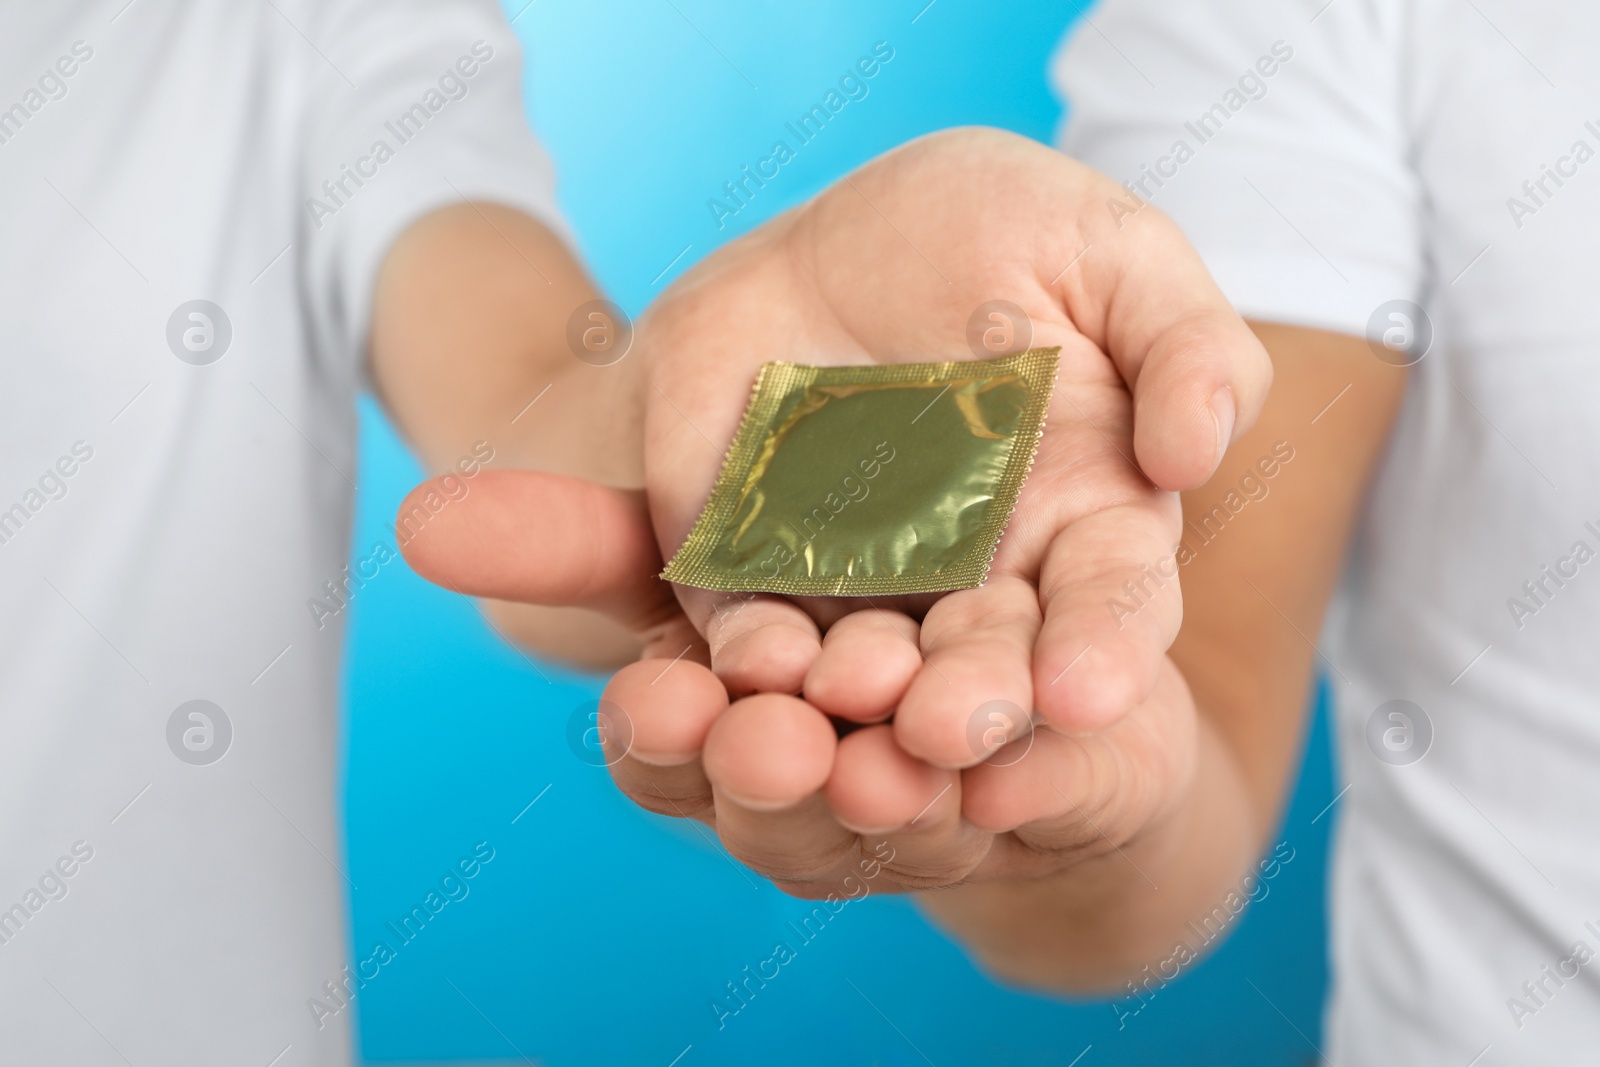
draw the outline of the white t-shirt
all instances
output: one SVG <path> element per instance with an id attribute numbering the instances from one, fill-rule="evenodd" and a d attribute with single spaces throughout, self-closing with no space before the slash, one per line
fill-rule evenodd
<path id="1" fill-rule="evenodd" d="M 1238 308 L 1248 316 L 1418 344 L 1432 330 L 1360 526 L 1327 640 L 1343 771 L 1351 786 L 1341 803 L 1333 891 L 1334 989 L 1323 1048 L 1334 1065 L 1451 1066 L 1593 1062 L 1600 1036 L 1600 655 L 1595 651 L 1600 609 L 1600 300 L 1600 6 L 1583 3 L 1433 0 L 1105 0 L 1074 35 L 1055 67 L 1070 109 L 1065 150 L 1135 186 L 1185 228 Z M 1391 300 L 1421 303 L 1426 320 Z"/>
<path id="2" fill-rule="evenodd" d="M 416 0 L 107 0 L 97 3 L 7 3 L 0 32 L 0 668 L 0 1056 L 6 1063 L 335 1065 L 349 1062 L 351 1008 L 336 993 L 345 980 L 344 857 L 336 816 L 336 692 L 355 463 L 355 409 L 373 280 L 389 243 L 418 216 L 466 197 L 503 202 L 552 219 L 552 177 L 523 120 L 519 50 L 493 1 L 424 3 Z"/>

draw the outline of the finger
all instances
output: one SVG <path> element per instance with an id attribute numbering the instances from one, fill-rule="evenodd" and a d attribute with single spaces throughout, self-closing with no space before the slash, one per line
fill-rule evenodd
<path id="1" fill-rule="evenodd" d="M 485 470 L 454 491 L 446 493 L 448 476 L 421 483 L 404 500 L 396 520 L 397 541 L 406 560 L 422 577 L 463 594 L 554 606 L 581 606 L 600 611 L 636 630 L 646 629 L 676 611 L 670 586 L 657 578 L 661 562 L 642 492 L 612 489 L 578 479 L 526 470 Z"/>
<path id="2" fill-rule="evenodd" d="M 663 621 L 643 631 L 643 647 L 638 659 L 666 659 L 685 660 L 702 665 L 710 665 L 709 649 L 703 638 L 680 612 L 668 615 Z"/>
<path id="3" fill-rule="evenodd" d="M 1048 727 L 1039 728 L 1025 757 L 1006 763 L 1008 753 L 963 772 L 963 811 L 968 820 L 996 833 L 1013 832 L 1030 847 L 1045 851 L 1091 846 L 1094 850 L 1125 844 L 1137 829 L 1168 812 L 1176 799 L 1185 796 L 1194 771 L 1199 736 L 1191 698 L 1179 671 L 1168 661 L 1149 700 L 1114 726 L 1093 734 L 1066 736 Z"/>
<path id="4" fill-rule="evenodd" d="M 1085 801 L 1080 788 L 1090 777 L 1088 751 L 1079 740 L 1062 734 L 1044 725 L 1016 740 L 989 759 L 962 772 L 963 817 L 990 833 L 1003 834 L 1029 824 L 1043 825 L 1052 820 L 1062 820 L 1073 814 L 1073 804 Z M 1071 783 L 1070 792 L 1062 783 Z"/>
<path id="5" fill-rule="evenodd" d="M 703 757 L 708 777 L 727 797 L 750 810 L 773 811 L 793 806 L 822 788 L 830 773 L 837 742 L 835 731 L 825 716 L 800 699 L 776 694 L 762 694 L 737 701 L 718 717 L 706 739 Z"/>
<path id="6" fill-rule="evenodd" d="M 1273 368 L 1261 343 L 1231 308 L 1221 308 L 1172 323 L 1151 345 L 1143 368 L 1134 384 L 1135 454 L 1146 473 L 1160 487 L 1175 491 L 1195 488 L 1205 483 L 1216 470 L 1229 446 L 1256 421 L 1270 386 Z"/>
<path id="7" fill-rule="evenodd" d="M 1040 575 L 1040 595 L 1045 619 L 1037 639 L 1033 667 L 1034 707 L 1046 722 L 1071 733 L 1105 728 L 1149 697 L 1182 619 L 1178 556 L 1174 549 L 1180 520 L 1176 499 L 1163 493 L 1160 497 L 1122 504 L 1084 517 L 1067 526 L 1050 545 Z"/>
<path id="8" fill-rule="evenodd" d="M 807 673 L 821 651 L 821 637 L 815 621 L 794 602 L 770 595 L 750 594 L 732 596 L 679 586 L 679 597 L 689 618 L 699 625 L 709 646 L 712 667 L 734 698 L 756 693 L 800 694 Z"/>
<path id="9" fill-rule="evenodd" d="M 1027 753 L 1017 759 L 1018 741 L 991 760 L 962 772 L 963 815 L 974 824 L 998 835 L 977 877 L 1027 877 L 1060 867 L 1064 853 L 1082 859 L 1123 850 L 1143 828 L 1167 816 L 1190 791 L 1200 738 L 1191 697 L 1179 671 L 1168 661 L 1149 700 L 1110 728 L 1093 734 L 1066 736 L 1046 726 L 1036 730 Z M 1135 864 L 1126 851 L 1121 859 Z"/>
<path id="10" fill-rule="evenodd" d="M 873 722 L 888 718 L 922 665 L 922 655 L 918 645 L 920 626 L 901 612 L 867 609 L 845 616 L 831 625 L 822 641 L 821 650 L 804 679 L 804 694 L 807 701 L 826 713 L 855 722 Z"/>
<path id="11" fill-rule="evenodd" d="M 841 823 L 864 836 L 882 836 L 898 830 L 924 814 L 931 803 L 956 782 L 956 771 L 934 767 L 909 755 L 895 742 L 893 729 L 885 723 L 853 731 L 839 741 L 833 770 L 824 792 L 833 811 Z"/>
<path id="12" fill-rule="evenodd" d="M 894 720 L 895 738 L 909 754 L 940 767 L 967 767 L 989 754 L 979 742 L 989 723 L 989 714 L 997 708 L 1012 709 L 1014 719 L 1024 728 L 1032 708 L 1032 651 L 1041 620 L 1036 590 L 1024 578 L 993 574 L 983 587 L 955 592 L 934 604 L 924 619 L 921 634 L 925 663 L 902 698 Z"/>
<path id="13" fill-rule="evenodd" d="M 1118 843 L 1101 830 L 1102 822 L 1119 831 L 1128 824 L 1103 797 L 1090 797 L 1097 784 L 1096 773 L 1115 778 L 1114 768 L 1097 768 L 1088 745 L 1045 726 L 1007 746 L 989 760 L 962 772 L 963 816 L 972 825 L 993 836 L 994 844 L 975 873 L 977 878 L 1029 878 L 1058 869 L 1069 859 L 1084 859 L 1110 851 Z"/>
<path id="14" fill-rule="evenodd" d="M 642 660 L 617 672 L 606 686 L 602 697 L 627 717 L 626 729 L 618 732 L 617 739 L 633 757 L 655 766 L 670 766 L 686 763 L 700 755 L 712 723 L 728 709 L 729 701 L 723 685 L 706 667 L 692 661 Z"/>
<path id="15" fill-rule="evenodd" d="M 832 770 L 837 743 L 833 726 L 823 714 L 797 698 L 765 693 L 735 702 L 712 726 L 705 744 L 703 763 L 716 799 L 716 825 L 720 837 L 733 855 L 782 884 L 803 884 L 829 875 L 855 848 L 855 836 L 835 820 L 821 792 Z"/>
<path id="16" fill-rule="evenodd" d="M 1215 471 L 1227 446 L 1255 422 L 1271 385 L 1272 368 L 1263 346 L 1225 298 L 1177 226 L 1149 204 L 1112 222 L 1102 206 L 1088 216 L 1098 228 L 1086 235 L 1094 253 L 1084 255 L 1080 268 L 1064 275 L 1062 291 L 1074 323 L 1106 351 L 1132 389 L 1135 403 L 1134 449 L 1142 470 L 1159 487 L 1175 491 L 1199 487 Z M 1127 200 L 1124 191 L 1107 183 L 1109 194 Z"/>
<path id="17" fill-rule="evenodd" d="M 909 756 L 895 741 L 892 727 L 877 724 L 851 733 L 841 740 L 826 793 L 831 808 L 843 824 L 856 826 L 889 871 L 892 881 L 901 888 L 932 888 L 960 881 L 983 861 L 993 837 L 962 819 L 960 771 L 937 768 Z"/>
<path id="18" fill-rule="evenodd" d="M 729 707 L 726 692 L 714 675 L 699 663 L 661 659 L 640 661 L 617 672 L 603 692 L 600 712 L 606 717 L 601 727 L 607 762 L 618 787 L 636 803 L 659 814 L 683 816 L 709 815 L 712 803 L 711 787 L 701 766 L 700 754 L 713 723 Z"/>
<path id="19" fill-rule="evenodd" d="M 867 216 L 883 198 L 895 198 L 904 217 L 944 218 L 938 199 L 963 183 L 981 184 L 988 193 L 978 233 L 1012 233 L 1030 262 L 1032 281 L 1063 306 L 1072 325 L 1108 355 L 1135 396 L 1135 454 L 1146 476 L 1164 489 L 1180 490 L 1202 485 L 1219 464 L 1223 446 L 1254 423 L 1270 385 L 1272 369 L 1262 346 L 1226 299 L 1179 228 L 1156 209 L 1111 180 L 1033 141 L 996 131 L 965 130 L 921 138 L 863 170 L 821 199 L 820 206 Z M 883 301 L 905 293 L 927 306 L 943 307 L 925 294 L 936 285 L 953 297 L 967 277 L 950 278 L 910 266 L 894 292 L 869 304 L 877 329 L 898 334 L 947 320 L 936 314 L 911 317 L 883 313 Z M 916 232 L 917 254 L 938 263 L 963 262 L 993 287 L 1010 259 L 992 256 L 992 242 L 972 256 L 960 226 Z M 901 165 L 937 173 L 940 180 L 891 184 Z M 858 245 L 873 219 L 830 227 Z M 902 235 L 883 227 L 893 239 L 891 254 L 911 257 Z M 850 324 L 857 334 L 877 340 L 873 325 Z M 864 261 L 824 248 L 843 263 Z M 843 270 L 843 286 L 860 282 Z M 904 341 L 877 341 L 889 351 Z M 1051 343 L 1036 333 L 1034 342 Z"/>

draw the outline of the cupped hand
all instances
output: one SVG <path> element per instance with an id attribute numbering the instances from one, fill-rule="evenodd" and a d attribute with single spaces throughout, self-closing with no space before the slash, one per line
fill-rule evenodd
<path id="1" fill-rule="evenodd" d="M 1060 366 L 1035 464 L 982 587 L 905 602 L 731 594 L 677 587 L 688 619 L 707 640 L 712 668 L 734 695 L 800 693 L 825 713 L 863 723 L 893 717 L 894 737 L 907 752 L 939 767 L 960 768 L 982 757 L 968 742 L 968 722 L 998 700 L 1072 732 L 1107 726 L 1151 695 L 1182 612 L 1172 557 L 1181 525 L 1174 491 L 1204 482 L 1233 435 L 1254 420 L 1271 378 L 1265 351 L 1223 298 L 1177 229 L 1149 206 L 1130 216 L 1111 208 L 1129 196 L 1104 177 L 1041 145 L 997 131 L 968 129 L 924 137 L 863 167 L 817 198 L 706 258 L 653 306 L 638 331 L 639 356 L 646 363 L 646 474 L 650 512 L 664 555 L 679 548 L 709 494 L 762 364 L 772 359 L 823 365 L 916 362 L 1000 354 L 969 345 L 970 322 L 991 301 L 1008 301 L 1025 315 L 1009 347 L 1061 346 Z M 1107 610 L 1113 598 L 1138 608 L 1130 613 Z"/>
<path id="2" fill-rule="evenodd" d="M 426 545 L 406 551 L 419 571 L 463 592 L 538 603 L 590 605 L 624 620 L 645 638 L 648 657 L 615 676 L 605 697 L 627 720 L 628 751 L 613 752 L 617 783 L 647 809 L 711 821 L 734 853 L 796 894 L 823 893 L 871 843 L 894 850 L 879 888 L 923 888 L 973 878 L 1038 874 L 1127 843 L 1170 810 L 1193 769 L 1196 723 L 1185 685 L 1165 655 L 1182 615 L 1173 558 L 1181 520 L 1173 491 L 1205 482 L 1230 440 L 1254 419 L 1271 379 L 1266 356 L 1173 225 L 1148 206 L 1130 216 L 1120 187 L 1050 150 L 995 131 L 961 130 L 923 139 L 871 163 L 817 199 L 717 252 L 675 284 L 639 325 L 635 357 L 646 362 L 646 497 L 531 472 L 485 472 L 470 498 L 435 521 Z M 817 364 L 926 361 L 997 354 L 968 347 L 969 319 L 993 299 L 1022 307 L 1033 344 L 1063 349 L 1040 452 L 983 587 L 895 603 L 710 593 L 651 580 L 662 558 L 680 545 L 709 493 L 761 363 L 775 359 Z"/>
<path id="3" fill-rule="evenodd" d="M 907 754 L 887 722 L 869 722 L 844 732 L 813 703 L 785 694 L 756 694 L 731 702 L 723 683 L 707 666 L 707 649 L 656 574 L 661 562 L 641 495 L 533 471 L 480 472 L 473 492 L 436 515 L 424 535 L 406 543 L 406 556 L 422 575 L 463 593 L 604 611 L 633 629 L 647 646 L 645 658 L 619 671 L 604 691 L 607 761 L 618 785 L 641 806 L 663 815 L 698 818 L 714 826 L 729 851 L 794 895 L 814 897 L 923 889 L 990 878 L 1037 877 L 1123 848 L 1170 813 L 1194 769 L 1197 719 L 1185 685 L 1169 662 L 1164 664 L 1149 700 L 1101 731 L 1070 736 L 1047 725 L 1005 744 L 1019 720 L 1016 709 L 999 704 L 968 724 L 970 742 L 979 752 L 1003 744 L 983 762 L 962 770 L 938 767 Z M 811 674 L 844 703 L 870 706 L 897 658 L 902 675 L 919 654 L 918 625 L 904 615 L 870 610 L 847 616 L 830 626 Z"/>

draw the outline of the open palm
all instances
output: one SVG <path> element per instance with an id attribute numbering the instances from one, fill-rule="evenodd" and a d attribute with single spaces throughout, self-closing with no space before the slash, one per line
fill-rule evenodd
<path id="1" fill-rule="evenodd" d="M 861 861 L 866 838 L 890 841 L 895 857 L 884 885 L 915 888 L 1062 862 L 1092 840 L 1130 834 L 1159 813 L 1193 757 L 1193 714 L 1184 685 L 1164 655 L 1182 616 L 1172 557 L 1181 521 L 1174 491 L 1204 482 L 1230 439 L 1260 408 L 1270 377 L 1265 356 L 1174 227 L 1150 207 L 1130 217 L 1109 207 L 1127 196 L 1114 184 L 1045 147 L 995 131 L 958 130 L 917 141 L 866 166 L 816 199 L 719 251 L 679 280 L 639 324 L 636 357 L 645 361 L 646 503 L 658 555 L 620 497 L 590 508 L 590 544 L 540 552 L 533 579 L 470 591 L 554 602 L 551 583 L 570 570 L 564 602 L 597 603 L 631 619 L 648 640 L 647 660 L 617 673 L 606 698 L 626 718 L 628 751 L 611 768 L 624 789 L 647 808 L 711 820 L 731 850 L 796 893 L 822 892 Z M 675 586 L 680 613 L 643 572 L 680 546 L 711 490 L 762 363 L 865 364 L 973 358 L 1000 353 L 969 344 L 969 323 L 1001 300 L 1015 307 L 999 347 L 1061 346 L 1060 366 L 1035 464 L 982 587 L 900 601 L 729 594 Z M 492 508 L 495 496 L 478 491 L 476 507 Z"/>

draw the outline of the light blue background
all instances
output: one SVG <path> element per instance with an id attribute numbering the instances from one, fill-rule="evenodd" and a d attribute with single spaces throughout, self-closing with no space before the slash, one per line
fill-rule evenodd
<path id="1" fill-rule="evenodd" d="M 811 910 L 746 872 L 692 825 L 647 815 L 617 795 L 604 771 L 583 764 L 565 741 L 569 714 L 597 694 L 600 682 L 533 665 L 494 638 L 468 602 L 426 584 L 401 565 L 387 568 L 354 605 L 348 668 L 348 853 L 354 881 L 352 945 L 359 956 L 480 840 L 496 849 L 462 901 L 450 904 L 359 996 L 362 1047 L 369 1060 L 528 1059 L 551 1065 L 634 1064 L 835 1064 L 1301 1064 L 1314 1061 L 1325 972 L 1323 890 L 1332 790 L 1325 722 L 1319 714 L 1301 786 L 1280 836 L 1296 853 L 1222 951 L 1164 989 L 1121 1027 L 1113 1007 L 1014 993 L 990 983 L 905 900 L 875 896 L 847 907 L 805 946 L 786 924 Z M 1061 112 L 1044 79 L 1049 53 L 1084 4 L 925 0 L 720 3 L 702 0 L 506 0 L 528 55 L 529 116 L 558 163 L 564 210 L 600 283 L 635 313 L 679 272 L 735 234 L 796 203 L 873 156 L 927 130 L 980 122 L 1048 141 Z M 851 103 L 722 230 L 705 201 L 754 160 L 879 40 L 896 50 L 861 101 Z M 390 538 L 398 500 L 423 475 L 371 405 L 364 408 L 357 547 Z M 799 955 L 720 1031 L 709 1003 L 785 939 Z"/>

